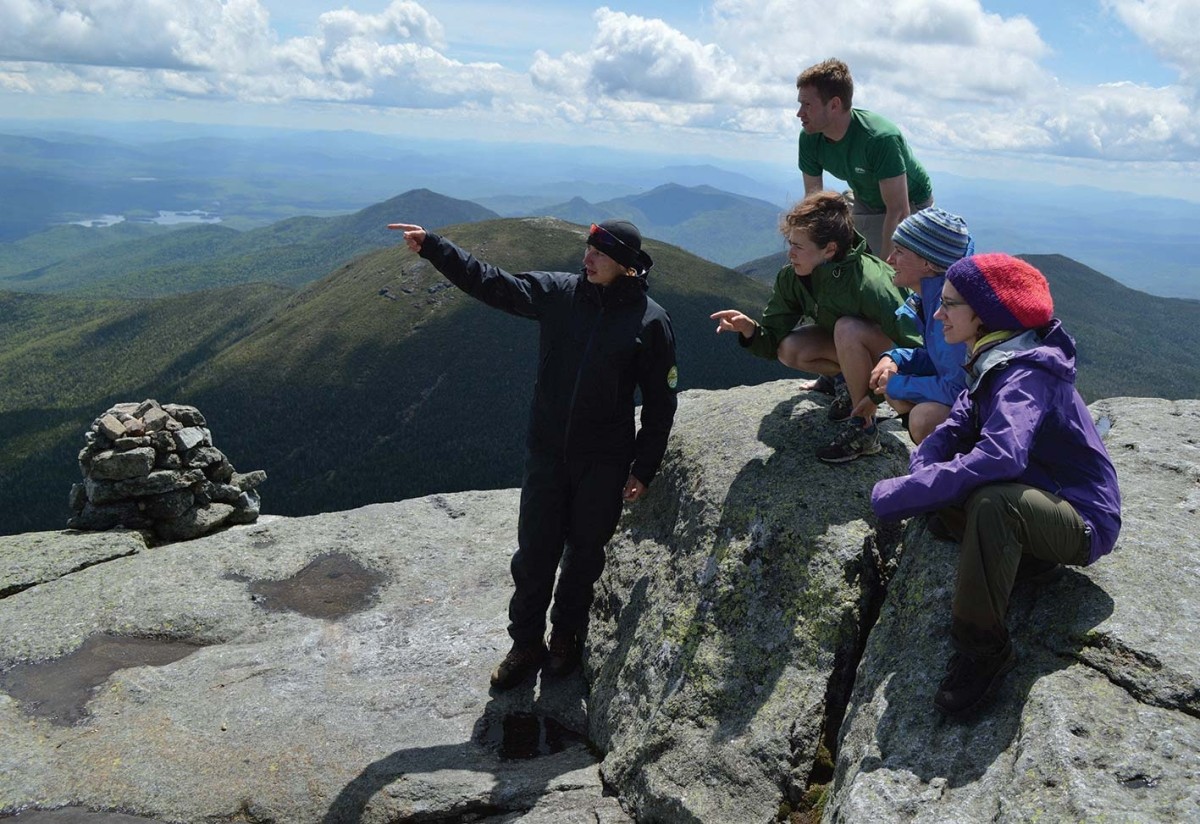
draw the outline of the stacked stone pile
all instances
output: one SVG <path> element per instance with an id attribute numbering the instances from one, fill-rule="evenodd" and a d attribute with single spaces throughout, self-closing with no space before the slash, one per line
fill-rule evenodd
<path id="1" fill-rule="evenodd" d="M 116 404 L 92 423 L 78 458 L 84 481 L 72 487 L 70 502 L 74 514 L 67 527 L 82 530 L 105 530 L 119 527 L 151 530 L 162 541 L 179 541 L 200 537 L 226 525 L 254 523 L 260 513 L 260 498 L 256 489 L 267 477 L 263 470 L 239 474 L 223 453 L 215 447 L 204 416 L 193 406 L 146 401 Z"/>

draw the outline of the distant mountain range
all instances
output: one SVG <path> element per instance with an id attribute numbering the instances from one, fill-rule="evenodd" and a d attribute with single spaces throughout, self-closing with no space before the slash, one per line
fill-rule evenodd
<path id="1" fill-rule="evenodd" d="M 477 204 L 503 217 L 552 214 L 585 224 L 596 218 L 557 208 L 587 204 L 638 214 L 631 201 L 667 184 L 692 191 L 685 212 L 705 189 L 750 200 L 744 213 L 718 206 L 711 221 L 696 215 L 656 216 L 646 209 L 646 233 L 731 267 L 777 252 L 781 245 L 773 233 L 777 216 L 804 194 L 793 141 L 781 141 L 778 153 L 751 160 L 618 150 L 603 147 L 424 139 L 343 131 L 321 132 L 160 122 L 0 120 L 0 259 L 7 253 L 3 245 L 43 232 L 57 224 L 115 213 L 143 219 L 164 210 L 205 210 L 221 216 L 222 226 L 240 230 L 262 228 L 290 217 L 347 215 L 402 191 L 424 188 Z M 932 168 L 936 204 L 967 218 L 981 251 L 1067 255 L 1138 290 L 1164 296 L 1200 298 L 1200 246 L 1193 228 L 1200 223 L 1200 203 L 1091 188 L 1003 178 L 1001 170 L 979 169 L 992 177 L 964 177 Z M 303 257 L 289 265 L 298 279 L 306 268 Z"/>
<path id="2" fill-rule="evenodd" d="M 676 184 L 665 184 L 650 191 L 592 204 L 582 198 L 538 209 L 527 210 L 527 214 L 548 214 L 580 225 L 612 218 L 631 220 L 645 234 L 679 246 L 712 261 L 731 267 L 758 256 L 766 249 L 780 248 L 784 243 L 778 229 L 781 210 L 779 206 L 760 199 L 733 194 L 708 186 L 687 187 Z"/>
<path id="3" fill-rule="evenodd" d="M 348 215 L 332 217 L 295 217 L 261 228 L 241 232 L 219 225 L 193 225 L 166 231 L 135 224 L 96 229 L 63 225 L 0 247 L 0 289 L 134 297 L 150 297 L 253 282 L 267 282 L 298 286 L 315 280 L 357 255 L 395 243 L 395 236 L 385 226 L 407 215 L 433 226 L 490 219 L 498 215 L 476 204 L 441 196 L 427 190 L 415 190 Z M 110 242 L 102 245 L 96 238 L 108 238 Z"/>

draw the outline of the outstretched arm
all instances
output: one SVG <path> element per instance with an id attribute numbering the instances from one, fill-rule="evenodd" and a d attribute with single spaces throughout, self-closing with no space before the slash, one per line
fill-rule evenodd
<path id="1" fill-rule="evenodd" d="M 719 321 L 715 332 L 719 334 L 723 332 L 736 331 L 744 338 L 748 340 L 753 337 L 758 325 L 750 318 L 738 310 L 721 310 L 710 315 L 710 319 Z"/>
<path id="2" fill-rule="evenodd" d="M 471 296 L 493 307 L 517 316 L 536 319 L 546 296 L 556 288 L 554 276 L 548 273 L 531 273 L 511 274 L 497 267 L 480 260 L 451 242 L 414 224 L 396 223 L 387 225 L 389 229 L 400 231 L 407 246 L 433 265 L 442 275 Z"/>

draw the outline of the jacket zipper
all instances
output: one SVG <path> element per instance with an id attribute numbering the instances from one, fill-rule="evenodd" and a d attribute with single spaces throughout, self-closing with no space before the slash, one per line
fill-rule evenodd
<path id="1" fill-rule="evenodd" d="M 577 373 L 569 404 L 567 415 L 567 422 L 564 434 L 563 453 L 565 459 L 567 454 L 571 429 L 577 397 L 585 368 L 589 361 L 596 333 L 603 319 L 605 307 L 601 296 L 600 310 L 589 334 Z"/>

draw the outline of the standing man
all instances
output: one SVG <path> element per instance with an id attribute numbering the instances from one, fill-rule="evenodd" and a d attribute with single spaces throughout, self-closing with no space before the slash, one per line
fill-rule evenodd
<path id="1" fill-rule="evenodd" d="M 642 250 L 641 234 L 631 222 L 616 220 L 590 226 L 581 273 L 535 272 L 512 274 L 477 259 L 449 241 L 410 223 L 388 225 L 404 232 L 405 243 L 462 290 L 490 306 L 539 323 L 539 365 L 532 405 L 518 526 L 518 549 L 510 562 L 515 589 L 509 607 L 511 649 L 490 677 L 493 688 L 507 690 L 543 668 L 555 677 L 569 674 L 579 663 L 595 584 L 605 564 L 605 546 L 616 530 L 623 503 L 640 500 L 660 467 L 675 414 L 677 374 L 673 329 L 668 313 L 646 295 L 651 256 Z M 635 434 L 635 387 L 642 393 L 641 428 Z M 547 610 L 552 601 L 549 649 L 544 640 Z"/>
<path id="2" fill-rule="evenodd" d="M 797 114 L 804 128 L 799 137 L 799 167 L 803 175 L 806 195 L 824 189 L 823 171 L 849 183 L 854 196 L 853 214 L 855 226 L 865 237 L 871 252 L 884 260 L 892 253 L 892 235 L 905 216 L 933 204 L 931 181 L 925 170 L 913 155 L 898 127 L 886 119 L 869 111 L 852 107 L 853 81 L 848 67 L 841 60 L 829 59 L 807 69 L 797 77 L 799 108 Z"/>

